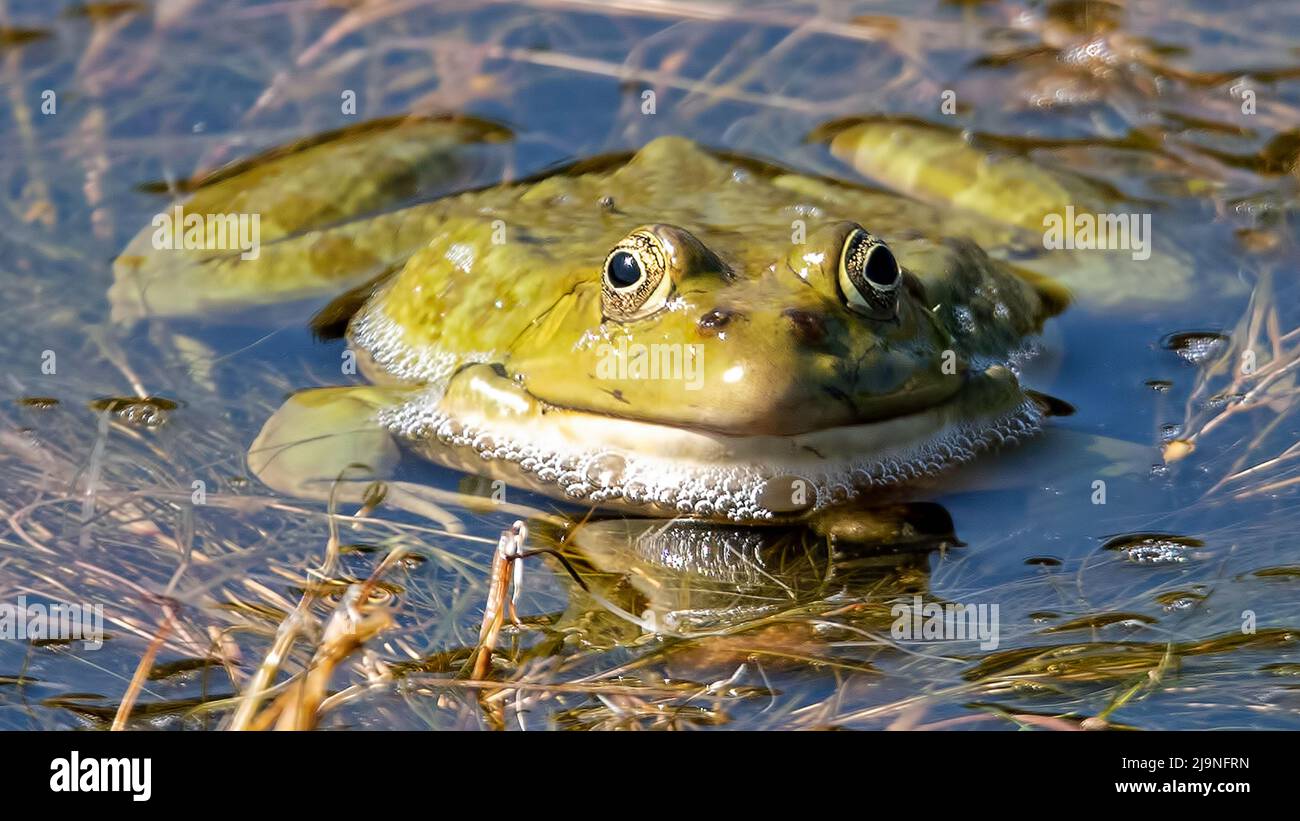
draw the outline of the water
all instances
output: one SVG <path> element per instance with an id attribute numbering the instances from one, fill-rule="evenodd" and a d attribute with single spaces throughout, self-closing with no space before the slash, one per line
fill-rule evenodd
<path id="1" fill-rule="evenodd" d="M 310 613 L 323 625 L 350 580 L 366 579 L 395 546 L 413 551 L 370 594 L 394 619 L 335 671 L 321 727 L 597 727 L 680 723 L 727 727 L 1296 727 L 1300 605 L 1294 374 L 1277 379 L 1267 403 L 1214 420 L 1257 383 L 1239 372 L 1248 351 L 1262 370 L 1296 355 L 1297 339 L 1268 344 L 1299 326 L 1295 227 L 1300 7 L 1201 3 L 1175 12 L 1158 3 L 751 5 L 607 11 L 588 3 L 432 3 L 393 14 L 310 2 L 264 4 L 181 1 L 153 4 L 0 4 L 0 275 L 6 291 L 0 401 L 0 602 L 102 604 L 105 642 L 0 641 L 0 728 L 108 727 L 140 666 L 154 672 L 137 691 L 128 726 L 222 727 L 286 616 L 310 587 Z M 321 587 L 306 581 L 325 555 L 330 523 L 322 505 L 274 497 L 246 476 L 242 453 L 268 415 L 292 389 L 339 382 L 340 343 L 313 342 L 304 321 L 321 302 L 124 327 L 108 320 L 109 262 L 169 199 L 164 192 L 201 169 L 327 130 L 406 111 L 453 112 L 500 121 L 518 135 L 506 168 L 474 161 L 442 183 L 447 189 L 481 184 L 672 133 L 821 173 L 848 173 L 804 135 L 838 116 L 904 115 L 970 131 L 976 143 L 1083 173 L 1151 206 L 1159 239 L 1185 249 L 1196 265 L 1189 288 L 1099 309 L 1078 304 L 1052 323 L 1026 381 L 1077 408 L 1036 443 L 995 457 L 881 515 L 889 538 L 838 538 L 834 551 L 810 533 L 711 534 L 717 549 L 745 559 L 666 570 L 606 547 L 610 534 L 593 530 L 587 554 L 565 553 L 589 590 L 578 587 L 556 558 L 529 557 L 518 610 L 525 628 L 505 631 L 491 677 L 512 683 L 496 696 L 464 686 L 488 588 L 492 547 L 516 514 L 459 509 L 467 537 L 447 536 L 431 521 L 382 507 L 365 523 L 340 525 L 338 564 Z M 924 603 L 997 606 L 997 643 L 898 637 L 898 610 Z M 405 464 L 403 477 L 484 496 L 490 487 L 431 467 Z M 1226 334 L 1226 349 L 1169 345 L 1187 332 Z M 700 534 L 668 532 L 640 545 L 667 554 Z M 321 637 L 305 630 L 286 671 L 305 666 Z M 122 405 L 104 399 L 137 395 L 166 400 Z M 547 511 L 552 502 L 509 498 Z"/>

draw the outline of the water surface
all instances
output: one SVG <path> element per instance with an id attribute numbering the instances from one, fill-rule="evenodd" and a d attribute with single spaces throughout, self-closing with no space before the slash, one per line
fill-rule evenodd
<path id="1" fill-rule="evenodd" d="M 0 728 L 107 727 L 132 691 L 127 727 L 219 728 L 305 591 L 316 620 L 327 621 L 347 580 L 366 579 L 392 548 L 411 550 L 372 593 L 394 620 L 337 668 L 319 726 L 388 728 L 595 727 L 612 726 L 1058 728 L 1117 725 L 1156 729 L 1297 726 L 1300 722 L 1300 480 L 1294 367 L 1239 411 L 1240 398 L 1260 382 L 1236 368 L 1246 350 L 1277 370 L 1300 357 L 1295 209 L 1300 145 L 1300 8 L 1294 4 L 1124 3 L 625 4 L 616 11 L 582 0 L 484 3 L 169 2 L 79 4 L 0 2 L 0 278 L 4 288 L 0 385 L 0 600 L 101 603 L 107 640 L 99 650 L 78 642 L 0 641 Z M 830 552 L 815 540 L 778 549 L 768 580 L 669 577 L 665 587 L 704 615 L 679 637 L 650 636 L 636 620 L 648 598 L 618 568 L 575 558 L 596 595 L 580 589 L 555 559 L 529 558 L 518 629 L 506 631 L 488 692 L 463 684 L 487 593 L 491 552 L 513 512 L 459 508 L 468 533 L 455 538 L 427 520 L 382 507 L 363 522 L 340 524 L 341 560 L 326 585 L 311 576 L 330 540 L 325 506 L 276 497 L 247 476 L 242 453 L 270 412 L 295 388 L 340 383 L 341 344 L 314 342 L 304 322 L 317 303 L 126 327 L 110 322 L 106 297 L 114 255 L 193 175 L 266 148 L 372 119 L 411 112 L 473 115 L 506 125 L 517 137 L 508 158 L 472 160 L 423 195 L 478 185 L 674 133 L 811 171 L 848 175 L 805 135 L 839 116 L 908 116 L 967 131 L 982 146 L 1086 174 L 1149 208 L 1155 234 L 1187 250 L 1196 271 L 1187 291 L 1105 311 L 1076 305 L 1047 329 L 1042 357 L 1025 367 L 1029 384 L 1076 407 L 1037 443 L 911 495 L 912 535 L 886 548 Z M 919 595 L 926 601 L 998 606 L 999 643 L 898 641 L 891 607 Z M 404 477 L 482 495 L 483 484 L 430 467 L 406 466 Z M 306 629 L 277 681 L 308 664 L 320 638 Z M 1187 362 L 1184 334 L 1222 334 L 1199 362 Z M 1166 465 L 1169 441 L 1195 440 L 1191 454 Z M 509 501 L 553 511 L 554 503 L 520 494 Z M 125 406 L 104 399 L 142 396 L 166 401 Z"/>

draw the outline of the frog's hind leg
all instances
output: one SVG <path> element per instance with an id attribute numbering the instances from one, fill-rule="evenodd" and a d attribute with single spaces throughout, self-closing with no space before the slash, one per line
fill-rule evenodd
<path id="1" fill-rule="evenodd" d="M 1008 156 L 995 159 L 966 140 L 958 129 L 925 122 L 881 117 L 839 120 L 820 126 L 809 139 L 827 143 L 833 155 L 859 172 L 895 190 L 927 202 L 953 206 L 1029 232 L 1042 233 L 1044 216 L 1062 212 L 1068 204 L 1083 208 L 1102 209 L 1108 200 L 1107 193 L 1088 180 L 1040 165 L 1022 157 Z"/>
<path id="2" fill-rule="evenodd" d="M 1004 262 L 1054 304 L 1062 306 L 1074 297 L 1094 305 L 1128 308 L 1180 299 L 1186 290 L 1190 266 L 1178 247 L 1162 242 L 1150 232 L 1151 211 L 1160 204 L 1130 199 L 1108 184 L 1061 167 L 1048 166 L 1017 154 L 995 155 L 965 139 L 959 129 L 918 120 L 882 117 L 840 119 L 817 128 L 808 139 L 826 143 L 834 156 L 862 174 L 894 190 L 928 203 L 950 206 L 982 221 L 977 239 L 984 249 Z M 1123 218 L 1125 227 L 1116 246 L 1090 253 L 1041 253 L 1073 230 L 1076 215 L 1113 224 Z M 1217 277 L 1214 286 L 1226 295 L 1240 290 L 1229 277 Z"/>
<path id="3" fill-rule="evenodd" d="M 440 220 L 439 203 L 428 200 L 500 175 L 512 134 L 501 126 L 470 118 L 405 117 L 373 121 L 272 150 L 227 167 L 184 186 L 193 195 L 157 214 L 132 240 L 113 263 L 114 281 L 109 293 L 114 321 L 129 322 L 151 316 L 179 316 L 328 295 L 383 276 L 428 241 L 429 230 Z"/>
<path id="4" fill-rule="evenodd" d="M 371 504 L 381 495 L 384 503 L 433 520 L 453 532 L 462 532 L 461 522 L 418 485 L 390 480 L 400 460 L 400 450 L 392 435 L 377 422 L 377 411 L 408 396 L 408 390 L 367 386 L 310 389 L 293 395 L 270 417 L 248 450 L 247 461 L 250 472 L 271 489 L 290 496 L 346 504 Z"/>

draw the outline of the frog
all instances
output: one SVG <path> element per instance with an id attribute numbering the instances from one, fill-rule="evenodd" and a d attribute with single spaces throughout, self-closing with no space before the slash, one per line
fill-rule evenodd
<path id="1" fill-rule="evenodd" d="M 950 130 L 915 122 L 865 117 L 829 123 L 811 134 L 847 172 L 831 176 L 665 134 L 630 150 L 588 157 L 530 175 L 416 197 L 429 173 L 513 137 L 502 127 L 462 118 L 395 118 L 270 153 L 195 182 L 184 206 L 199 214 L 252 210 L 264 215 L 258 251 L 156 250 L 144 229 L 115 261 L 110 300 L 118 320 L 182 315 L 334 294 L 311 322 L 318 337 L 345 339 L 364 384 L 310 388 L 294 394 L 268 419 L 247 452 L 250 471 L 277 492 L 324 498 L 354 465 L 374 476 L 390 475 L 406 454 L 580 506 L 648 518 L 681 517 L 737 525 L 781 524 L 808 519 L 845 504 L 869 502 L 1036 435 L 1065 405 L 1021 383 L 1019 364 L 1050 321 L 1077 299 L 1126 305 L 1175 288 L 1187 270 L 1175 254 L 1159 254 L 1139 278 L 1114 275 L 1115 256 L 1074 257 L 1043 249 L 1044 216 L 1072 206 L 1105 210 L 1115 195 L 1089 181 L 1015 157 L 993 158 Z"/>

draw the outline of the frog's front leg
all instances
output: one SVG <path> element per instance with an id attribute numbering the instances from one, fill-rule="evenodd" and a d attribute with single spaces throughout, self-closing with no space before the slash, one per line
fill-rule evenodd
<path id="1" fill-rule="evenodd" d="M 393 391 L 375 387 L 338 387 L 306 390 L 293 395 L 270 417 L 250 447 L 247 458 L 250 471 L 266 485 L 279 492 L 304 498 L 328 499 L 333 491 L 338 501 L 359 502 L 368 484 L 391 476 L 400 459 L 400 451 L 391 434 L 377 422 L 376 412 L 394 400 Z"/>
<path id="2" fill-rule="evenodd" d="M 906 550 L 928 550 L 958 544 L 952 517 L 943 506 L 932 502 L 869 503 L 859 499 L 822 509 L 809 518 L 807 525 L 810 531 L 829 541 L 838 549 L 852 548 L 853 552 L 879 551 L 884 554 Z"/>
<path id="3" fill-rule="evenodd" d="M 458 518 L 441 506 L 438 491 L 417 484 L 390 480 L 401 458 L 397 440 L 377 421 L 378 410 L 406 399 L 412 389 L 356 386 L 305 390 L 293 395 L 272 415 L 250 447 L 247 458 L 250 471 L 267 486 L 285 495 L 336 503 L 363 504 L 370 501 L 376 482 L 383 482 L 383 503 L 432 520 L 454 533 L 464 530 Z"/>

